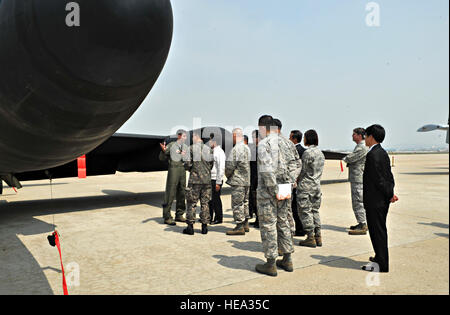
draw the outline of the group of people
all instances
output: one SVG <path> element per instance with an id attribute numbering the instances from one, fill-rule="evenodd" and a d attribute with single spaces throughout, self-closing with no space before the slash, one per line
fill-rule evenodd
<path id="1" fill-rule="evenodd" d="M 240 128 L 233 129 L 233 148 L 227 157 L 216 136 L 212 133 L 207 143 L 203 143 L 200 131 L 193 131 L 192 145 L 186 145 L 187 134 L 185 130 L 177 131 L 177 141 L 161 144 L 160 160 L 167 160 L 169 165 L 163 209 L 164 224 L 172 225 L 181 222 L 188 224 L 182 233 L 194 235 L 195 211 L 199 200 L 201 208 L 200 217 L 202 234 L 208 234 L 208 224 L 221 224 L 223 220 L 221 195 L 224 179 L 231 188 L 231 205 L 236 226 L 225 233 L 229 235 L 243 235 L 250 231 L 249 220 L 255 214 L 256 219 L 253 225 L 260 228 L 262 243 L 267 263 L 255 265 L 256 271 L 272 276 L 277 276 L 277 267 L 292 273 L 293 267 L 291 255 L 294 251 L 294 236 L 307 236 L 297 245 L 313 248 L 322 246 L 321 221 L 319 211 L 322 199 L 320 182 L 325 162 L 324 153 L 318 148 L 319 140 L 316 130 L 308 130 L 304 135 L 298 130 L 291 131 L 289 140 L 281 133 L 282 125 L 281 121 L 265 114 L 258 120 L 258 129 L 252 132 L 253 143 L 249 144 L 248 139 Z M 369 232 L 376 255 L 369 260 L 379 265 L 379 271 L 388 272 L 388 260 L 386 218 L 390 202 L 399 200 L 393 193 L 394 181 L 390 168 L 389 157 L 379 144 L 384 140 L 385 132 L 382 126 L 374 125 L 366 129 L 360 128 L 353 129 L 353 140 L 357 144 L 355 150 L 343 159 L 349 168 L 349 178 L 351 185 L 353 208 L 358 224 L 350 227 L 349 235 L 361 235 Z M 171 216 L 172 203 L 176 199 L 176 219 Z M 374 266 L 364 266 L 363 270 L 374 271 Z M 186 188 L 186 170 L 191 174 Z M 301 145 L 302 138 L 306 149 Z M 289 192 L 284 191 L 288 184 Z M 283 259 L 276 260 L 279 255 Z"/>

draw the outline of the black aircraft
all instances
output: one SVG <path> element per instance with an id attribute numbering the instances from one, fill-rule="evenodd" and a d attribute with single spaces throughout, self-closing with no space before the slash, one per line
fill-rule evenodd
<path id="1" fill-rule="evenodd" d="M 151 90 L 162 70 L 167 58 L 172 39 L 173 17 L 170 0 L 78 0 L 74 2 L 59 0 L 0 0 L 0 177 L 13 187 L 20 187 L 20 181 L 78 176 L 76 158 L 86 154 L 87 176 L 113 174 L 117 171 L 126 172 L 143 172 L 167 170 L 167 164 L 158 159 L 160 144 L 167 136 L 114 134 L 137 109 Z M 224 142 L 232 137 L 228 131 L 217 127 Z M 326 158 L 341 159 L 343 154 L 325 151 Z M 202 136 L 210 135 L 209 129 Z"/>

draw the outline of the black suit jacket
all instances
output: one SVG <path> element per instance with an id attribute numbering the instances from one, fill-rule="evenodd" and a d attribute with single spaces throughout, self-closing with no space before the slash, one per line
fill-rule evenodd
<path id="1" fill-rule="evenodd" d="M 306 150 L 301 144 L 296 144 L 295 146 L 301 159 L 303 154 Z"/>
<path id="2" fill-rule="evenodd" d="M 370 209 L 382 207 L 384 208 L 389 207 L 390 201 L 394 194 L 394 188 L 395 184 L 391 169 L 389 156 L 385 150 L 378 144 L 372 148 L 366 157 L 365 167 L 363 175 L 363 196 L 364 206 L 366 209 Z"/>

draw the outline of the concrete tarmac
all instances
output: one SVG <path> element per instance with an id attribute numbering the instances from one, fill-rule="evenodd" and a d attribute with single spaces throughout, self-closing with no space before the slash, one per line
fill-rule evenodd
<path id="1" fill-rule="evenodd" d="M 229 189 L 224 188 L 223 199 L 225 224 L 210 226 L 207 236 L 200 233 L 201 224 L 196 223 L 194 236 L 183 235 L 184 224 L 165 226 L 161 218 L 166 172 L 120 174 L 83 179 L 71 178 L 54 180 L 51 187 L 48 181 L 23 182 L 23 187 L 17 194 L 10 188 L 5 188 L 0 200 L 0 294 L 62 294 L 62 277 L 58 251 L 46 242 L 55 225 L 61 236 L 62 255 L 69 286 L 69 294 L 231 294 L 235 295 L 254 294 L 449 294 L 449 154 L 396 155 L 393 171 L 396 182 L 395 192 L 401 199 L 389 209 L 388 224 L 391 272 L 387 274 L 366 273 L 360 269 L 373 254 L 369 236 L 348 236 L 347 228 L 356 223 L 351 207 L 350 184 L 346 182 L 347 172 L 341 173 L 339 161 L 327 161 L 323 179 L 323 202 L 320 210 L 323 227 L 323 247 L 314 249 L 298 247 L 298 236 L 293 256 L 294 272 L 290 274 L 280 269 L 276 278 L 261 275 L 254 271 L 254 265 L 264 262 L 259 230 L 253 229 L 244 236 L 225 236 L 226 229 L 234 227 Z"/>

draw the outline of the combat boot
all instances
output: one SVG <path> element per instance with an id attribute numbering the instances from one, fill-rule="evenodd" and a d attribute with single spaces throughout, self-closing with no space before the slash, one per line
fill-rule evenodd
<path id="1" fill-rule="evenodd" d="M 256 271 L 260 273 L 275 277 L 276 275 L 277 277 L 277 269 L 275 265 L 275 259 L 267 259 L 267 263 L 263 264 L 257 264 L 255 268 Z"/>
<path id="2" fill-rule="evenodd" d="M 283 257 L 284 258 L 276 261 L 276 266 L 281 268 L 288 272 L 293 272 L 293 265 L 292 261 L 291 254 L 287 254 L 283 255 Z"/>
<path id="3" fill-rule="evenodd" d="M 207 234 L 208 232 L 207 224 L 202 224 L 202 232 L 200 233 L 204 234 Z"/>
<path id="4" fill-rule="evenodd" d="M 168 225 L 175 226 L 176 224 L 172 217 L 169 218 L 164 220 L 164 223 Z"/>
<path id="5" fill-rule="evenodd" d="M 248 219 L 245 219 L 244 224 L 244 228 L 245 232 L 249 232 L 249 224 Z"/>
<path id="6" fill-rule="evenodd" d="M 187 229 L 186 227 L 183 231 L 183 234 L 191 235 L 195 235 L 194 234 L 193 224 L 188 224 Z"/>
<path id="7" fill-rule="evenodd" d="M 367 224 L 361 223 L 354 229 L 349 231 L 349 235 L 366 235 L 368 230 Z"/>
<path id="8" fill-rule="evenodd" d="M 320 229 L 316 229 L 315 232 L 315 238 L 316 244 L 318 247 L 322 247 L 322 240 L 321 233 Z"/>
<path id="9" fill-rule="evenodd" d="M 180 222 L 185 223 L 186 221 L 186 220 L 182 215 L 180 216 L 176 216 L 175 219 L 176 222 Z"/>
<path id="10" fill-rule="evenodd" d="M 308 235 L 306 239 L 302 241 L 299 242 L 299 246 L 309 247 L 314 248 L 316 248 L 317 245 L 316 242 L 314 235 L 314 233 L 308 233 Z"/>
<path id="11" fill-rule="evenodd" d="M 245 235 L 244 223 L 238 223 L 235 228 L 226 232 L 226 235 Z"/>

